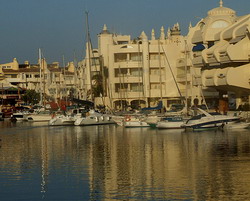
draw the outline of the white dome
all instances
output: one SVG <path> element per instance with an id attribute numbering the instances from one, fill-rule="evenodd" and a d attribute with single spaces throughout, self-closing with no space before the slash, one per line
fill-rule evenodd
<path id="1" fill-rule="evenodd" d="M 224 15 L 228 15 L 232 16 L 233 14 L 233 17 L 236 13 L 235 11 L 229 8 L 223 7 L 217 7 L 219 8 L 215 8 L 209 11 L 208 12 L 208 16 L 213 16 Z"/>
<path id="2" fill-rule="evenodd" d="M 223 2 L 224 1 L 220 0 L 220 7 L 215 8 L 209 11 L 208 12 L 208 16 L 215 16 L 226 15 L 235 16 L 236 12 L 233 10 L 229 8 L 223 7 Z"/>

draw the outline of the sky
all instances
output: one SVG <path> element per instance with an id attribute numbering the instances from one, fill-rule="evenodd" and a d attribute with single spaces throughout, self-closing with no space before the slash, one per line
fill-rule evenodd
<path id="1" fill-rule="evenodd" d="M 85 54 L 86 32 L 86 12 L 88 12 L 89 28 L 92 44 L 97 49 L 97 36 L 102 30 L 104 24 L 106 24 L 109 30 L 113 33 L 129 35 L 133 38 L 138 37 L 143 30 L 149 37 L 151 34 L 151 30 L 155 29 L 155 35 L 159 37 L 161 25 L 167 32 L 168 27 L 172 27 L 177 21 L 180 25 L 182 34 L 186 36 L 190 21 L 193 26 L 202 18 L 206 17 L 209 10 L 219 6 L 219 0 L 0 0 L 0 64 L 11 62 L 15 57 L 21 63 L 28 61 L 35 64 L 38 60 L 38 49 L 41 48 L 43 55 L 48 63 L 57 62 L 61 64 L 73 61 L 79 61 L 83 59 Z M 223 0 L 224 6 L 235 10 L 238 16 L 246 15 L 250 13 L 250 0 Z"/>

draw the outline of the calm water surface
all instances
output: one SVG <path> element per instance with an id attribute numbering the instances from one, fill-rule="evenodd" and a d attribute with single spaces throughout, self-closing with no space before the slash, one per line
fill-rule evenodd
<path id="1" fill-rule="evenodd" d="M 46 123 L 13 123 L 6 121 L 0 123 L 0 201 L 36 201 L 43 200 L 47 201 L 110 200 L 224 200 L 250 200 L 250 130 L 227 131 L 189 132 L 162 130 L 143 128 L 124 128 L 113 125 L 80 127 L 48 127 Z"/>

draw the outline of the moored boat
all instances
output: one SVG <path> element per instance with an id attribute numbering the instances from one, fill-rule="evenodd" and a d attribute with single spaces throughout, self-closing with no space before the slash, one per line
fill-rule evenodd
<path id="1" fill-rule="evenodd" d="M 0 114 L 0 121 L 4 121 L 3 113 L 1 111 Z"/>
<path id="2" fill-rule="evenodd" d="M 53 114 L 52 118 L 49 122 L 49 125 L 52 126 L 68 126 L 72 125 L 73 126 L 77 118 L 81 117 L 84 112 L 86 111 L 85 108 L 78 108 L 74 109 L 66 114 L 65 112 L 65 114 L 61 114 L 57 115 Z"/>
<path id="3" fill-rule="evenodd" d="M 150 125 L 146 122 L 142 116 L 126 116 L 123 123 L 123 126 L 127 128 L 146 127 L 150 127 Z"/>
<path id="4" fill-rule="evenodd" d="M 182 125 L 184 124 L 184 120 L 182 116 L 168 116 L 170 117 L 165 117 L 160 121 L 156 124 L 156 127 L 160 129 L 183 129 Z"/>
<path id="5" fill-rule="evenodd" d="M 50 114 L 52 113 L 48 110 L 43 110 L 45 111 L 41 111 L 35 112 L 31 114 L 26 115 L 25 119 L 26 121 L 37 122 L 44 122 L 48 121 L 47 122 L 51 120 L 53 118 L 53 114 Z"/>
<path id="6" fill-rule="evenodd" d="M 221 127 L 222 129 L 224 126 L 224 125 L 229 123 L 239 121 L 240 117 L 233 116 L 223 115 L 217 112 L 209 113 L 199 108 L 198 107 L 198 111 L 201 113 L 198 115 L 194 116 L 188 120 L 181 126 L 186 129 L 199 130 L 203 130 L 216 129 Z"/>
<path id="7" fill-rule="evenodd" d="M 79 126 L 98 125 L 111 124 L 115 124 L 115 122 L 110 115 L 100 113 L 93 110 L 88 111 L 90 112 L 84 113 L 80 116 L 77 117 L 74 123 L 74 125 Z"/>
<path id="8" fill-rule="evenodd" d="M 10 120 L 15 122 L 16 121 L 25 121 L 26 119 L 26 117 L 28 113 L 26 112 L 16 112 L 12 114 Z"/>
<path id="9" fill-rule="evenodd" d="M 75 120 L 74 116 L 64 115 L 61 115 L 57 116 L 49 120 L 49 125 L 52 126 L 65 126 L 74 125 Z"/>
<path id="10" fill-rule="evenodd" d="M 224 128 L 227 129 L 233 129 L 231 130 L 240 129 L 249 129 L 250 127 L 250 122 L 249 122 L 235 121 L 237 122 L 232 122 L 224 125 Z"/>

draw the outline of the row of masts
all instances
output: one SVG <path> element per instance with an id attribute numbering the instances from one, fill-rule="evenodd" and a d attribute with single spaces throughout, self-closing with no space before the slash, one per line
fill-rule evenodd
<path id="1" fill-rule="evenodd" d="M 158 39 L 158 48 L 159 76 L 160 94 L 159 101 L 163 102 L 163 98 L 162 73 L 162 60 L 161 62 L 162 57 L 162 53 L 163 53 L 169 69 L 177 89 L 180 96 L 181 101 L 184 103 L 186 110 L 187 108 L 188 97 L 187 88 L 188 83 L 187 76 L 187 64 L 188 56 L 187 43 L 185 39 L 185 43 L 185 84 L 186 87 L 185 92 L 185 97 L 183 97 L 174 74 L 163 46 L 162 45 L 160 39 Z M 92 78 L 93 74 L 92 69 L 92 64 L 91 60 L 93 60 L 92 56 L 93 57 L 91 41 L 90 36 L 89 25 L 88 12 L 85 12 L 86 16 L 86 32 L 87 48 L 87 52 L 86 50 L 87 55 L 86 59 L 88 66 L 88 68 L 86 68 L 87 72 L 86 73 L 89 77 L 87 84 L 90 87 L 85 87 L 90 90 L 89 91 L 89 100 L 93 102 L 94 102 L 93 87 Z M 141 99 L 145 99 L 144 90 L 141 90 L 141 85 L 143 85 L 143 55 L 141 54 L 140 47 L 141 42 L 138 42 L 138 75 L 139 79 L 138 86 L 138 98 L 139 102 L 138 106 L 142 105 L 141 104 Z M 40 76 L 40 104 L 43 105 L 45 104 L 45 80 L 42 55 L 41 50 L 40 48 L 39 50 L 39 54 Z M 122 96 L 120 98 L 121 108 L 124 109 L 123 100 Z M 122 84 L 121 78 L 119 75 L 120 85 L 120 89 L 125 88 Z M 102 75 L 101 73 L 102 79 L 103 85 L 104 83 L 104 74 L 102 69 Z M 106 95 L 104 94 L 100 94 L 101 98 L 103 99 L 103 95 Z M 119 74 L 121 74 L 121 70 L 119 66 Z M 65 74 L 65 69 L 64 71 L 64 76 Z M 89 90 L 86 90 L 86 94 L 87 92 Z M 120 90 L 122 91 L 126 92 L 124 90 Z M 163 108 L 161 110 L 163 113 Z M 64 59 L 63 57 L 63 61 L 64 63 Z M 42 78 L 44 79 L 42 82 Z M 124 97 L 126 99 L 125 94 Z"/>
<path id="2" fill-rule="evenodd" d="M 42 106 L 45 106 L 46 104 L 46 89 L 45 82 L 46 84 L 45 77 L 45 66 L 44 61 L 45 61 L 40 47 L 39 50 L 39 64 L 40 72 L 39 70 L 40 84 L 40 91 L 39 89 L 40 100 L 39 104 Z M 63 65 L 64 69 L 63 72 L 64 78 L 65 80 L 65 75 L 66 75 L 65 71 L 64 56 L 63 57 Z M 67 104 L 67 95 L 65 96 L 66 102 Z"/>

